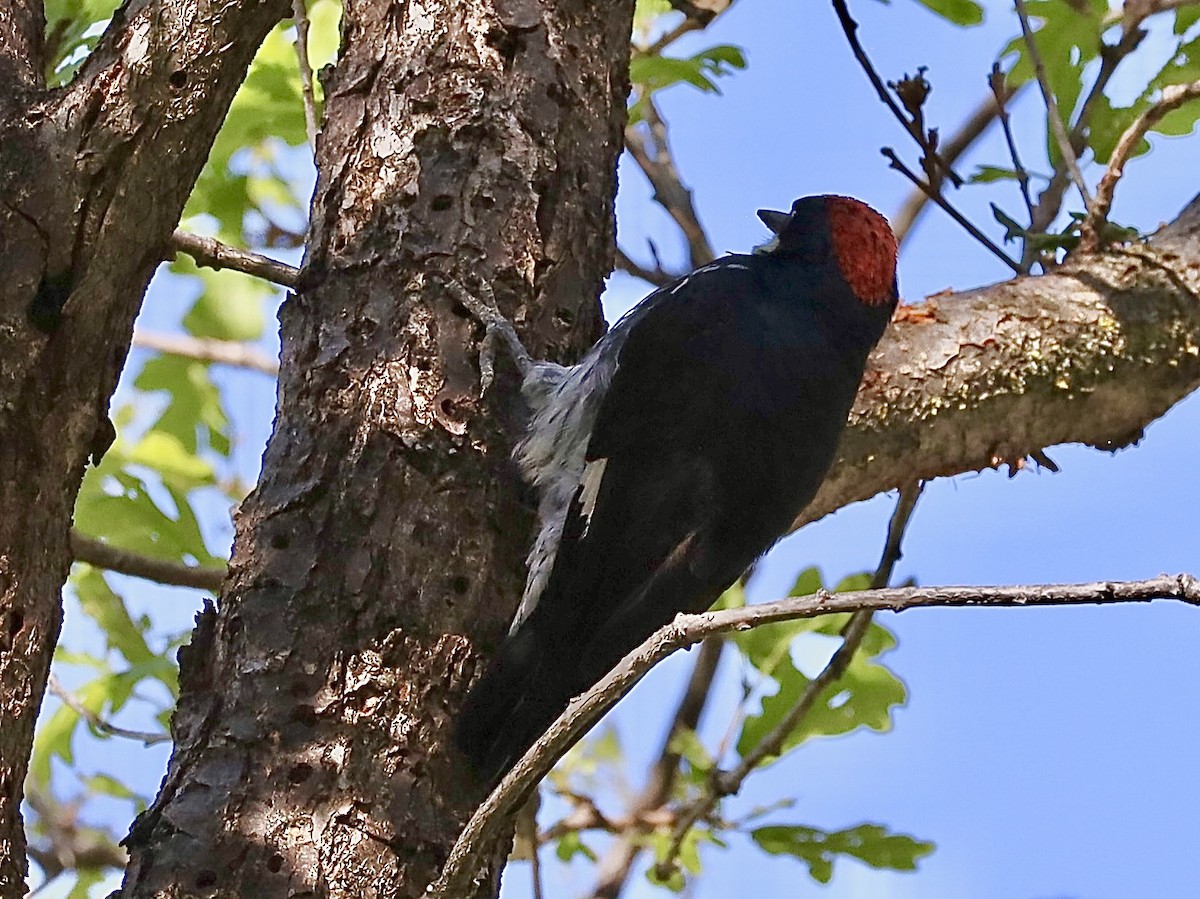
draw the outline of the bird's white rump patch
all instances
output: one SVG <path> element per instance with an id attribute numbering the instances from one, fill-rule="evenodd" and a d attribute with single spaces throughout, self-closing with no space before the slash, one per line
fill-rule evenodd
<path id="1" fill-rule="evenodd" d="M 585 467 L 580 483 L 580 495 L 581 513 L 586 520 L 584 530 L 585 536 L 594 510 L 608 459 L 601 458 L 588 463 Z"/>

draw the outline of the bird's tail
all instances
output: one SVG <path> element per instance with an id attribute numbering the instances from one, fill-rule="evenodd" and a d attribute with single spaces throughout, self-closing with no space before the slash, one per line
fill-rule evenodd
<path id="1" fill-rule="evenodd" d="M 557 689 L 563 671 L 556 672 L 553 660 L 534 628 L 525 626 L 505 640 L 487 671 L 471 690 L 460 713 L 455 733 L 455 743 L 470 761 L 477 775 L 491 784 L 498 781 L 551 724 L 567 704 L 570 696 Z"/>

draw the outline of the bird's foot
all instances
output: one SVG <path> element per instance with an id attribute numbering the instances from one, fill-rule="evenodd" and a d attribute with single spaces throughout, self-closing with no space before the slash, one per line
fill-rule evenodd
<path id="1" fill-rule="evenodd" d="M 472 294 L 456 281 L 447 281 L 447 289 L 460 304 L 485 326 L 486 332 L 480 347 L 479 361 L 480 369 L 480 395 L 485 395 L 494 378 L 496 346 L 498 340 L 502 340 L 523 378 L 528 376 L 534 365 L 534 360 L 519 338 L 512 324 L 497 308 L 493 291 L 486 281 L 480 280 L 479 285 L 483 299 Z"/>

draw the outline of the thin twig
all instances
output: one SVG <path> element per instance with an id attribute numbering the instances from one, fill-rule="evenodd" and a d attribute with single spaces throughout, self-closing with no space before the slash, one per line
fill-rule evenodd
<path id="1" fill-rule="evenodd" d="M 225 268 L 264 279 L 288 288 L 296 288 L 300 271 L 294 267 L 258 254 L 228 246 L 212 238 L 193 234 L 178 229 L 172 234 L 171 243 L 172 248 L 193 258 L 197 264 L 219 270 Z"/>
<path id="2" fill-rule="evenodd" d="M 1005 103 L 1013 92 L 1007 87 L 1005 76 L 998 63 L 994 63 L 989 80 L 989 84 L 996 102 L 998 113 L 1009 152 L 1028 217 L 1031 222 L 1033 217 L 1033 203 L 1029 189 L 1029 175 L 1021 160 L 1011 126 L 1011 120 Z"/>
<path id="3" fill-rule="evenodd" d="M 637 125 L 627 127 L 625 133 L 626 149 L 645 174 L 654 189 L 654 198 L 667 212 L 679 227 L 688 243 L 691 267 L 696 268 L 711 262 L 715 256 L 706 233 L 700 222 L 693 202 L 691 190 L 685 186 L 675 165 L 669 139 L 668 127 L 651 98 L 647 96 L 642 101 L 645 112 L 644 125 L 648 128 L 653 155 Z"/>
<path id="4" fill-rule="evenodd" d="M 1091 206 L 1091 196 L 1078 165 L 1076 154 L 1071 138 L 1068 134 L 1054 94 L 1049 82 L 1043 61 L 1037 48 L 1024 0 L 1014 0 L 1025 42 L 1048 113 L 1049 126 L 1069 171 L 1086 205 Z"/>
<path id="5" fill-rule="evenodd" d="M 736 794 L 750 774 L 767 759 L 781 754 L 786 741 L 809 713 L 823 693 L 843 676 L 869 629 L 874 611 L 867 609 L 854 612 L 842 631 L 843 642 L 820 673 L 807 684 L 802 694 L 777 724 L 743 755 L 736 766 L 726 773 L 715 769 L 708 779 L 708 788 L 681 813 L 669 846 L 658 862 L 657 873 L 664 879 L 670 875 L 687 835 L 696 823 L 710 814 L 723 797 Z M 900 559 L 903 536 L 923 487 L 922 482 L 912 482 L 901 488 L 895 509 L 891 518 L 880 560 L 871 581 L 871 589 L 878 590 L 887 586 L 895 566 Z"/>
<path id="6" fill-rule="evenodd" d="M 166 733 L 144 732 L 127 729 L 113 724 L 86 707 L 80 699 L 62 686 L 54 673 L 50 673 L 47 682 L 47 690 L 67 706 L 87 721 L 95 729 L 109 735 L 141 741 L 146 747 L 171 741 L 171 736 Z"/>
<path id="7" fill-rule="evenodd" d="M 181 334 L 171 334 L 138 328 L 133 335 L 133 346 L 158 352 L 202 361 L 253 370 L 271 376 L 278 375 L 278 361 L 249 344 Z"/>
<path id="8" fill-rule="evenodd" d="M 920 189 L 926 192 L 930 199 L 945 211 L 977 240 L 1018 274 L 1022 273 L 1020 264 L 1010 257 L 953 206 L 940 192 L 930 186 L 905 166 L 891 147 L 883 147 L 880 152 L 892 163 L 890 167 L 900 172 Z"/>
<path id="9" fill-rule="evenodd" d="M 963 180 L 942 157 L 928 135 L 911 119 L 907 116 L 889 92 L 857 37 L 858 24 L 852 17 L 844 0 L 832 0 L 833 7 L 854 55 L 881 99 L 916 142 L 927 159 L 939 167 L 955 187 L 963 185 Z"/>
<path id="10" fill-rule="evenodd" d="M 619 246 L 616 250 L 615 268 L 641 279 L 657 287 L 666 286 L 683 277 L 683 273 L 672 273 L 656 265 L 652 268 L 643 266 L 632 259 Z"/>
<path id="11" fill-rule="evenodd" d="M 818 615 L 865 610 L 897 612 L 917 607 L 1022 607 L 1142 602 L 1170 599 L 1200 607 L 1200 581 L 1188 573 L 1137 581 L 1021 586 L 961 586 L 893 588 L 830 594 L 822 590 L 813 595 L 694 615 L 680 614 L 630 653 L 596 685 L 570 703 L 567 709 L 509 772 L 476 811 L 452 848 L 439 879 L 426 890 L 431 899 L 452 899 L 469 893 L 470 885 L 483 866 L 512 811 L 569 747 L 656 664 L 678 650 L 712 635 Z"/>
<path id="12" fill-rule="evenodd" d="M 1123 20 L 1121 39 L 1114 45 L 1102 44 L 1100 53 L 1101 63 L 1096 79 L 1083 103 L 1070 135 L 1071 145 L 1077 156 L 1086 145 L 1086 136 L 1092 113 L 1121 62 L 1138 47 L 1145 34 L 1140 28 L 1142 21 L 1156 10 L 1144 9 L 1135 11 L 1132 3 L 1125 3 L 1124 11 L 1131 15 Z M 1045 232 L 1059 213 L 1070 178 L 1065 158 L 1059 160 L 1046 187 L 1039 195 L 1029 230 L 1035 233 Z"/>
<path id="13" fill-rule="evenodd" d="M 999 115 L 1001 108 L 992 97 L 988 97 L 973 111 L 949 140 L 939 146 L 939 153 L 948 164 L 953 165 L 980 138 Z M 898 242 L 902 245 L 911 234 L 915 223 L 929 203 L 929 194 L 924 190 L 917 188 L 910 193 L 897 213 L 890 221 Z M 1005 88 L 1005 99 L 1010 99 L 1020 88 Z"/>
<path id="14" fill-rule="evenodd" d="M 308 54 L 308 44 L 309 20 L 306 7 L 306 0 L 292 0 L 293 18 L 296 31 L 295 46 L 302 89 L 304 106 L 307 138 L 311 149 L 315 152 L 318 133 L 318 120 L 313 83 L 313 74 Z"/>
<path id="15" fill-rule="evenodd" d="M 1190 83 L 1166 86 L 1163 90 L 1161 98 L 1137 118 L 1120 137 L 1110 158 L 1108 166 L 1098 185 L 1095 200 L 1091 205 L 1081 231 L 1080 250 L 1093 251 L 1099 247 L 1116 186 L 1122 176 L 1125 163 L 1149 130 L 1170 112 L 1188 102 L 1200 98 L 1200 79 Z"/>
<path id="16" fill-rule="evenodd" d="M 147 557 L 83 535 L 72 529 L 70 536 L 71 549 L 75 560 L 103 569 L 168 585 L 206 590 L 218 594 L 227 571 L 225 567 L 213 568 L 194 566 Z"/>
<path id="17" fill-rule="evenodd" d="M 631 806 L 627 817 L 633 822 L 642 822 L 649 816 L 659 811 L 671 796 L 679 771 L 680 755 L 671 748 L 675 734 L 687 730 L 695 731 L 710 694 L 724 645 L 723 638 L 714 637 L 702 641 L 686 688 L 666 733 L 660 750 L 645 787 Z M 645 848 L 636 838 L 637 829 L 629 827 L 609 849 L 596 867 L 596 884 L 592 892 L 592 899 L 617 899 L 627 880 L 635 860 Z"/>

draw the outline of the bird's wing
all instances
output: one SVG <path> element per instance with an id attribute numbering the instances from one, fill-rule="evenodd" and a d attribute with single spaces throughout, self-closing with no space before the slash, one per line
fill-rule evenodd
<path id="1" fill-rule="evenodd" d="M 702 610 L 765 547 L 760 524 L 742 528 L 729 520 L 732 494 L 746 498 L 756 485 L 742 482 L 733 467 L 738 430 L 745 426 L 759 381 L 753 325 L 738 300 L 753 287 L 754 273 L 747 264 L 735 262 L 700 270 L 662 296 L 644 313 L 621 347 L 618 364 L 598 410 L 587 448 L 587 464 L 567 514 L 550 579 L 529 623 L 543 633 L 543 645 L 570 648 L 569 662 L 577 667 L 574 686 L 584 688 L 634 645 L 680 610 Z"/>

